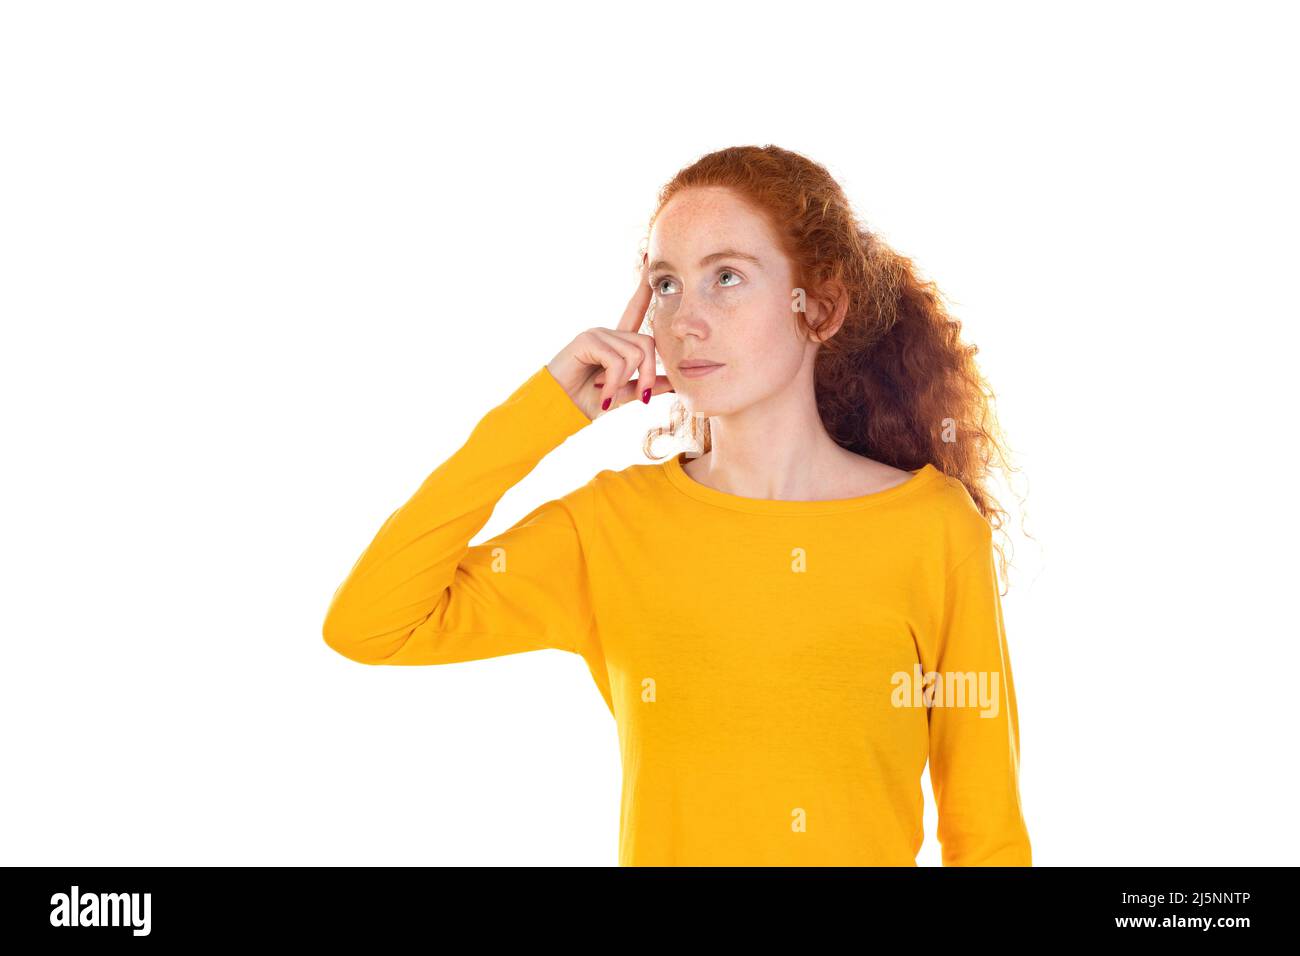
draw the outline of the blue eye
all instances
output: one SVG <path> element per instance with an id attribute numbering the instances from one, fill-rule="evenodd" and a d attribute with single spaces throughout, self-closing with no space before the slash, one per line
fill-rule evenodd
<path id="1" fill-rule="evenodd" d="M 672 294 L 669 292 L 665 292 L 662 287 L 664 283 L 672 283 L 672 278 L 666 277 L 654 279 L 652 283 L 652 287 L 657 294 Z M 729 269 L 721 269 L 718 274 L 720 279 L 726 276 L 731 276 L 738 280 L 741 278 L 739 274 Z M 733 287 L 737 283 L 724 283 L 724 287 L 728 288 Z"/>

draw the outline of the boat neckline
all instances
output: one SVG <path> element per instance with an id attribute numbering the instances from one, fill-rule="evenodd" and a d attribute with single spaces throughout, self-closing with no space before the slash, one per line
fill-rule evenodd
<path id="1" fill-rule="evenodd" d="M 838 499 L 796 500 L 752 498 L 730 494 L 699 483 L 684 471 L 684 462 L 688 453 L 683 451 L 672 455 L 662 466 L 663 473 L 672 485 L 687 496 L 705 503 L 744 512 L 777 515 L 799 515 L 822 514 L 856 510 L 895 500 L 931 483 L 943 474 L 930 463 L 911 471 L 912 477 L 894 486 L 866 495 Z"/>

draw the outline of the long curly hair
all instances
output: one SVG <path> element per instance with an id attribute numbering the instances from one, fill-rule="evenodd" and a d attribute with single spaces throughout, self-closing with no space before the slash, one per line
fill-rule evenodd
<path id="1" fill-rule="evenodd" d="M 994 407 L 995 396 L 975 364 L 976 346 L 961 341 L 961 323 L 950 315 L 934 282 L 920 278 L 914 265 L 859 222 L 839 184 L 823 166 L 795 152 L 769 145 L 731 147 L 707 154 L 680 170 L 661 190 L 642 245 L 648 248 L 649 232 L 665 205 L 678 193 L 691 187 L 720 186 L 732 190 L 765 216 L 782 245 L 805 297 L 826 302 L 833 318 L 845 315 L 839 328 L 817 351 L 814 370 L 816 403 L 827 431 L 841 447 L 900 469 L 914 471 L 928 463 L 961 482 L 990 527 L 1008 539 L 1004 526 L 1008 514 L 988 490 L 990 469 L 1014 472 Z M 644 438 L 644 453 L 654 461 L 668 457 L 652 453 L 656 439 L 666 436 L 688 439 L 693 456 L 711 449 L 709 421 L 690 412 L 680 399 L 674 404 L 668 425 L 652 428 Z M 795 320 L 809 336 L 815 334 L 803 311 L 794 311 Z M 999 569 L 1006 578 L 1006 549 L 998 543 Z"/>

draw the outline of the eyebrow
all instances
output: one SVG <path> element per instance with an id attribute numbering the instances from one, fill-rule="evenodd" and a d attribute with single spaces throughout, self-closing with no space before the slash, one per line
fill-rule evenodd
<path id="1" fill-rule="evenodd" d="M 761 266 L 761 260 L 755 256 L 735 250 L 728 249 L 712 253 L 702 258 L 698 266 L 703 267 L 716 260 L 726 258 L 745 260 Z M 671 265 L 665 260 L 660 259 L 650 265 L 650 271 L 654 272 L 660 269 L 672 269 Z"/>

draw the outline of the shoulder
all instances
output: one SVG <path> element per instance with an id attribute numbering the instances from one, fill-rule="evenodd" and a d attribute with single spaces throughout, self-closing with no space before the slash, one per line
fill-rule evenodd
<path id="1" fill-rule="evenodd" d="M 959 478 L 946 474 L 933 465 L 934 471 L 929 488 L 928 504 L 938 525 L 938 535 L 944 543 L 950 566 L 980 548 L 991 547 L 993 539 L 993 529 L 987 518 L 982 514 L 964 483 Z"/>
<path id="2" fill-rule="evenodd" d="M 631 497 L 641 497 L 651 494 L 662 487 L 662 471 L 667 461 L 634 464 L 618 469 L 607 468 L 599 470 L 584 484 L 572 492 L 572 496 L 590 499 L 598 498 L 603 500 Z"/>
<path id="3" fill-rule="evenodd" d="M 596 473 L 589 483 L 594 490 L 606 496 L 633 495 L 644 495 L 660 487 L 663 480 L 663 470 L 670 459 L 665 460 L 632 464 L 620 469 L 603 469 Z"/>

